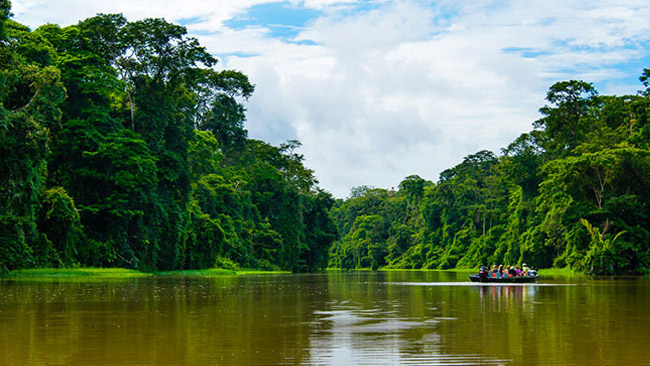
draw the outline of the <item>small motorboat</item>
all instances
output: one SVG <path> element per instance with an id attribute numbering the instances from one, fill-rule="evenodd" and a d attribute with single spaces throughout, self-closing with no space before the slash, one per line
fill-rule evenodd
<path id="1" fill-rule="evenodd" d="M 506 275 L 499 277 L 493 277 L 489 271 L 487 267 L 481 267 L 478 275 L 469 275 L 471 282 L 501 283 L 530 283 L 535 281 L 539 278 L 539 274 L 536 273 L 536 271 L 532 270 L 528 272 L 528 275 L 524 276 L 518 276 L 510 277 Z"/>

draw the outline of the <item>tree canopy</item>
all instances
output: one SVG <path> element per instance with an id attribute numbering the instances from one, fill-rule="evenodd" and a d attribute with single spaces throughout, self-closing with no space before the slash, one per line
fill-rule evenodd
<path id="1" fill-rule="evenodd" d="M 247 75 L 235 70 L 216 70 L 217 59 L 182 27 L 157 18 L 130 22 L 120 14 L 101 14 L 64 28 L 49 23 L 34 30 L 10 20 L 10 2 L 0 1 L 0 156 L 0 271 L 29 267 L 89 265 L 127 267 L 146 271 L 216 267 L 239 267 L 309 271 L 326 268 L 330 243 L 338 236 L 328 213 L 334 199 L 318 187 L 312 171 L 303 165 L 303 157 L 293 151 L 301 145 L 293 140 L 278 147 L 247 138 L 244 103 L 255 90 Z"/>

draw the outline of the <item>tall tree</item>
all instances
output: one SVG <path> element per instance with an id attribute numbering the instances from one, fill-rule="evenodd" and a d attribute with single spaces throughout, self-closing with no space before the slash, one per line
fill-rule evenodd
<path id="1" fill-rule="evenodd" d="M 534 126 L 543 129 L 548 137 L 547 142 L 547 149 L 555 154 L 562 154 L 576 147 L 589 129 L 592 122 L 589 118 L 589 111 L 597 92 L 591 83 L 573 80 L 554 83 L 549 89 L 546 99 L 551 105 L 540 108 L 540 112 L 544 117 L 534 122 Z"/>

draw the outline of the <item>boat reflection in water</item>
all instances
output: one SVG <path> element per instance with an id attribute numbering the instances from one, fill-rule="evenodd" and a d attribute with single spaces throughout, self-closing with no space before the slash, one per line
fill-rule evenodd
<path id="1" fill-rule="evenodd" d="M 534 298 L 540 287 L 536 285 L 516 284 L 506 284 L 502 285 L 489 285 L 477 286 L 481 303 L 489 303 L 492 310 L 498 310 L 498 308 L 503 308 L 514 307 L 518 309 L 528 310 L 532 310 Z"/>

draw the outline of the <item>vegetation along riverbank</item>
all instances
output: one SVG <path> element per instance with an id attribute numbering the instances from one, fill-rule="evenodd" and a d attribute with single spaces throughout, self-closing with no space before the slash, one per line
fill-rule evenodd
<path id="1" fill-rule="evenodd" d="M 347 199 L 337 199 L 319 187 L 313 171 L 303 165 L 303 156 L 297 153 L 298 140 L 275 146 L 246 136 L 244 104 L 256 88 L 244 73 L 232 70 L 215 71 L 216 58 L 179 26 L 156 18 L 130 22 L 119 14 L 95 16 L 65 27 L 49 23 L 33 30 L 10 19 L 10 1 L 0 0 L 0 232 L 0 271 L 53 267 L 120 267 L 150 273 L 183 270 L 250 268 L 275 271 L 310 272 L 327 268 L 416 269 L 476 268 L 482 264 L 521 264 L 525 262 L 538 268 L 566 268 L 590 274 L 650 273 L 650 70 L 644 70 L 640 78 L 643 89 L 636 95 L 615 96 L 599 95 L 591 83 L 569 79 L 551 85 L 539 120 L 531 121 L 533 127 L 499 152 L 479 151 L 441 173 L 437 183 L 409 175 L 394 189 L 356 186 Z"/>
<path id="2" fill-rule="evenodd" d="M 341 236 L 330 249 L 330 266 L 341 268 L 473 268 L 479 265 L 528 263 L 538 268 L 570 268 L 583 273 L 602 274 L 648 273 L 650 269 L 650 111 L 650 70 L 645 69 L 640 79 L 645 89 L 636 95 L 618 96 L 600 96 L 590 83 L 572 80 L 553 84 L 547 94 L 548 105 L 539 109 L 543 117 L 533 123 L 533 130 L 520 136 L 497 155 L 487 150 L 465 157 L 463 162 L 441 173 L 438 182 L 427 181 L 417 176 L 406 177 L 396 190 L 363 186 L 355 188 L 347 200 L 337 200 L 331 212 Z"/>
<path id="3" fill-rule="evenodd" d="M 232 270 L 217 268 L 208 269 L 190 270 L 165 271 L 148 273 L 130 269 L 120 268 L 38 268 L 36 269 L 29 269 L 15 270 L 7 273 L 1 278 L 10 279 L 23 279 L 27 280 L 44 279 L 122 279 L 157 276 L 161 277 L 168 276 L 199 277 L 238 276 L 290 273 L 286 271 L 268 271 L 248 269 Z"/>

